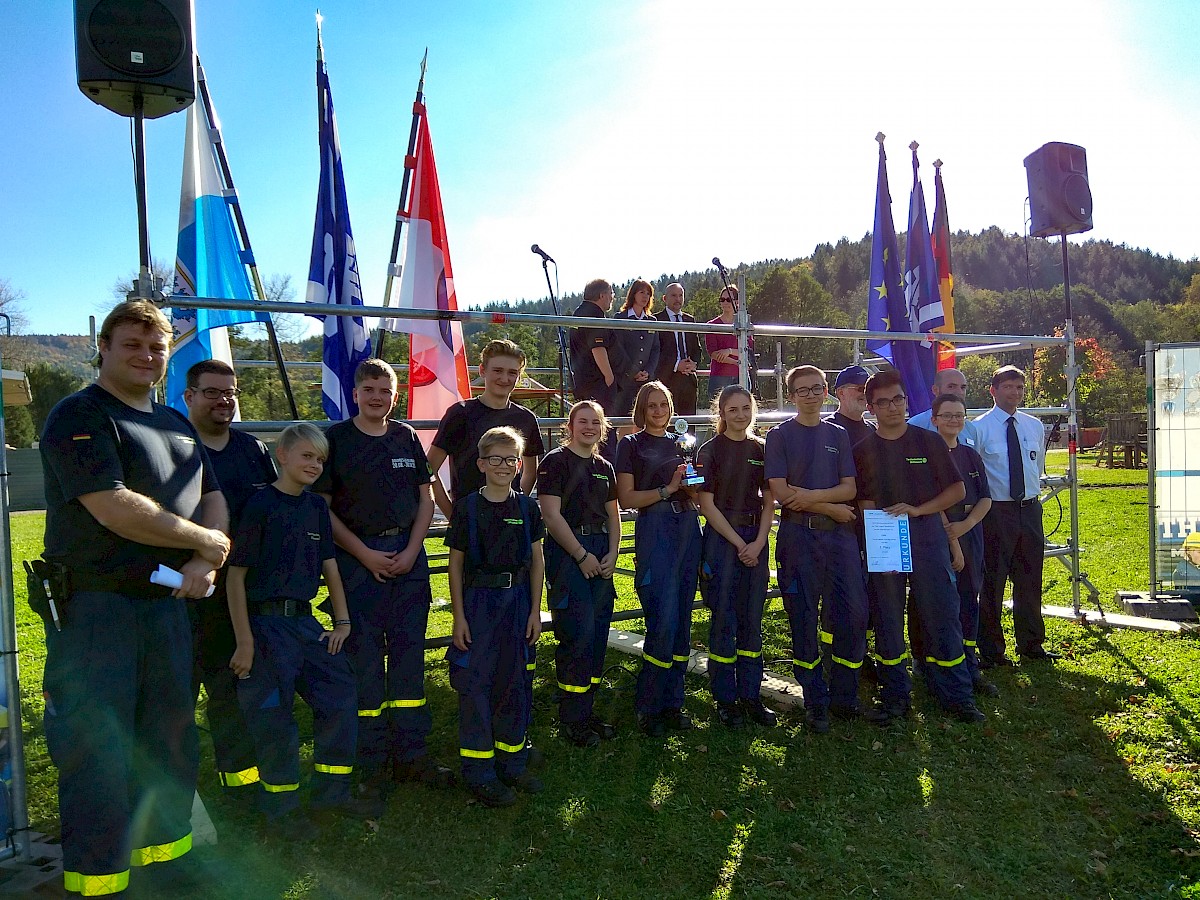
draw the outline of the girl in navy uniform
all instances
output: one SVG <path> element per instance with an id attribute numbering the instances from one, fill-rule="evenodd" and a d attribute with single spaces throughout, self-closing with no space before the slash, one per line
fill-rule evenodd
<path id="1" fill-rule="evenodd" d="M 639 510 L 635 531 L 635 586 L 645 615 L 646 635 L 643 647 L 643 664 L 638 677 L 635 704 L 639 729 L 649 736 L 662 736 L 667 728 L 686 731 L 693 723 L 683 711 L 685 674 L 689 656 L 691 613 L 697 587 L 701 537 L 693 491 L 681 487 L 687 465 L 674 440 L 665 433 L 674 413 L 672 394 L 661 381 L 651 381 L 640 388 L 633 409 L 634 424 L 641 430 L 622 439 L 618 445 L 616 470 L 619 501 L 623 507 Z"/>
<path id="2" fill-rule="evenodd" d="M 949 521 L 945 526 L 948 537 L 958 539 L 963 563 L 956 573 L 967 668 L 971 675 L 974 693 L 996 697 L 999 689 L 981 675 L 977 650 L 977 638 L 979 614 L 979 596 L 982 586 L 983 558 L 983 534 L 982 521 L 990 510 L 992 503 L 988 481 L 982 460 L 974 448 L 957 442 L 966 420 L 964 403 L 954 395 L 944 394 L 933 400 L 932 420 L 947 446 L 956 468 L 964 483 L 966 495 L 963 501 L 945 511 Z"/>
<path id="3" fill-rule="evenodd" d="M 733 729 L 744 725 L 744 714 L 761 725 L 775 725 L 777 718 L 759 699 L 763 672 L 761 625 L 770 572 L 766 550 L 774 515 L 773 498 L 764 480 L 765 442 L 751 432 L 758 409 L 752 394 L 741 385 L 724 386 L 713 403 L 717 434 L 697 452 L 696 469 L 706 479 L 699 492 L 700 509 L 705 518 L 700 590 L 711 613 L 709 644 L 709 676 L 720 722 Z"/>
<path id="4" fill-rule="evenodd" d="M 548 600 L 558 644 L 555 663 L 560 694 L 559 719 L 568 740 L 580 747 L 591 747 L 616 735 L 612 726 L 599 720 L 592 711 L 603 667 L 615 595 L 613 580 L 622 535 L 614 467 L 598 453 L 608 428 L 601 405 L 587 399 L 572 406 L 564 430 L 563 445 L 548 453 L 538 470 L 538 499 L 550 540 L 546 545 Z"/>

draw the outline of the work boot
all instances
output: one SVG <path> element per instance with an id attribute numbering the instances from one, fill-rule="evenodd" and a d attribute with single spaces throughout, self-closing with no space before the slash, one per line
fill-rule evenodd
<path id="1" fill-rule="evenodd" d="M 741 704 L 744 715 L 753 722 L 758 725 L 766 727 L 774 727 L 778 721 L 778 717 L 776 713 L 765 705 L 760 698 L 742 699 Z"/>
<path id="2" fill-rule="evenodd" d="M 563 728 L 564 735 L 569 742 L 581 748 L 591 748 L 599 745 L 601 739 L 599 735 L 589 727 L 586 722 L 574 722 L 565 724 Z"/>
<path id="3" fill-rule="evenodd" d="M 739 729 L 743 727 L 745 723 L 742 713 L 738 705 L 732 702 L 727 703 L 717 702 L 717 714 L 719 722 L 724 726 L 731 729 Z"/>
<path id="4" fill-rule="evenodd" d="M 517 802 L 517 795 L 509 786 L 495 779 L 478 785 L 469 785 L 468 790 L 482 805 L 492 808 L 511 806 Z"/>
<path id="5" fill-rule="evenodd" d="M 414 782 L 437 788 L 449 788 L 454 786 L 458 780 L 452 770 L 439 764 L 425 754 L 412 760 L 406 761 L 396 760 L 393 765 L 392 780 L 397 783 Z"/>
<path id="6" fill-rule="evenodd" d="M 597 716 L 593 715 L 586 720 L 587 725 L 601 740 L 606 741 L 614 739 L 617 733 L 616 729 L 613 725 L 603 722 Z"/>

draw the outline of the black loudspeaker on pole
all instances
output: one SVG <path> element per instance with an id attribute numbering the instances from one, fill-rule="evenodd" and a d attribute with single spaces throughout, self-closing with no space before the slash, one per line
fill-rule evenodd
<path id="1" fill-rule="evenodd" d="M 1030 234 L 1036 238 L 1085 232 L 1093 229 L 1092 210 L 1092 196 L 1088 180 L 1086 150 L 1081 146 L 1051 141 L 1025 158 L 1024 163 L 1027 170 L 1031 221 Z"/>
<path id="2" fill-rule="evenodd" d="M 184 109 L 193 102 L 196 93 L 193 59 L 194 16 L 192 0 L 75 0 L 75 27 L 78 86 L 85 96 L 100 105 L 123 116 L 135 117 L 138 105 L 144 118 L 158 118 Z"/>

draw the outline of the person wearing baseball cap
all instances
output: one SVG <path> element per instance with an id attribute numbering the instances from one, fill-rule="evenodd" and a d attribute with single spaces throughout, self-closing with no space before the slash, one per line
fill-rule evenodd
<path id="1" fill-rule="evenodd" d="M 869 435 L 874 428 L 862 419 L 866 410 L 865 385 L 870 373 L 860 365 L 851 365 L 841 370 L 835 378 L 833 392 L 839 403 L 837 411 L 823 418 L 842 427 L 848 432 L 852 448 Z"/>

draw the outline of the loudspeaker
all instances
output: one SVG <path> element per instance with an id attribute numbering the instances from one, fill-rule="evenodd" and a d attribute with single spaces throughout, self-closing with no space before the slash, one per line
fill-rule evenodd
<path id="1" fill-rule="evenodd" d="M 1092 229 L 1092 197 L 1087 175 L 1086 152 L 1083 147 L 1059 142 L 1051 142 L 1046 144 L 1025 158 L 1031 213 L 1031 234 L 1037 237 L 1084 232 Z"/>
<path id="2" fill-rule="evenodd" d="M 193 0 L 75 0 L 75 27 L 78 87 L 89 99 L 121 115 L 134 116 L 134 96 L 142 96 L 145 118 L 156 118 L 184 109 L 193 102 L 195 95 L 193 52 Z"/>

